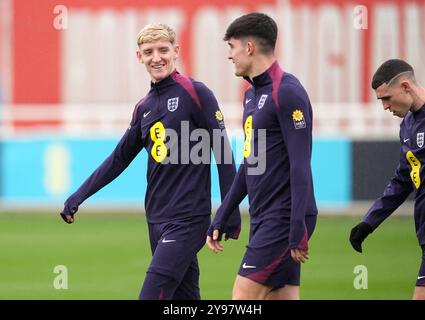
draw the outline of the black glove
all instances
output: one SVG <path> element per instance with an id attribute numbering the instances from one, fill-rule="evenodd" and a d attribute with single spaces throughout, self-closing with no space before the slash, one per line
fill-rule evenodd
<path id="1" fill-rule="evenodd" d="M 361 253 L 362 249 L 361 245 L 364 240 L 373 230 L 371 226 L 367 223 L 366 222 L 362 222 L 358 224 L 357 224 L 351 231 L 349 240 L 353 248 L 357 251 Z"/>
<path id="2" fill-rule="evenodd" d="M 64 209 L 63 210 L 60 214 L 61 218 L 67 223 L 72 223 L 67 220 L 66 216 L 71 216 L 72 219 L 74 219 L 74 214 L 77 213 L 78 209 L 78 206 L 74 204 L 70 204 L 71 201 L 67 200 L 64 205 Z"/>

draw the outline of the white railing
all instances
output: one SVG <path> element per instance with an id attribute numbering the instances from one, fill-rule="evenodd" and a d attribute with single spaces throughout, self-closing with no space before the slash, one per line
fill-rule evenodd
<path id="1" fill-rule="evenodd" d="M 89 135 L 94 135 L 104 136 L 121 134 L 127 128 L 132 116 L 134 105 L 130 104 L 68 104 L 66 105 L 6 105 L 0 106 L 0 132 L 3 137 L 7 136 L 35 134 Z M 314 136 L 327 138 L 344 137 L 352 139 L 397 139 L 401 119 L 394 117 L 389 112 L 385 112 L 377 104 L 314 104 L 313 108 L 314 114 Z M 220 107 L 224 115 L 227 128 L 231 131 L 241 129 L 242 125 L 241 119 L 243 110 L 241 105 L 236 103 L 222 103 Z"/>
<path id="2" fill-rule="evenodd" d="M 394 116 L 389 112 L 384 110 L 379 104 L 373 103 L 371 104 L 315 104 L 313 108 L 314 114 L 314 135 L 324 137 L 339 137 L 343 136 L 352 139 L 360 139 L 364 140 L 375 139 L 389 139 L 393 140 L 398 138 L 399 127 L 402 119 Z"/>

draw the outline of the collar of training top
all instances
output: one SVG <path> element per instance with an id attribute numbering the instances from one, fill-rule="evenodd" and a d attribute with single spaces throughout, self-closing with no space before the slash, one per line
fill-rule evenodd
<path id="1" fill-rule="evenodd" d="M 174 83 L 174 76 L 179 73 L 175 68 L 174 71 L 171 72 L 171 74 L 162 80 L 158 82 L 154 83 L 155 82 L 151 82 L 151 88 L 154 89 L 158 89 L 166 87 Z"/>
<path id="2" fill-rule="evenodd" d="M 412 112 L 414 119 L 417 120 L 425 117 L 425 103 L 419 110 Z"/>
<path id="3" fill-rule="evenodd" d="M 259 87 L 267 85 L 272 83 L 273 81 L 271 74 L 272 75 L 276 69 L 280 69 L 280 67 L 278 61 L 276 60 L 269 68 L 259 75 L 254 77 L 252 80 L 248 77 L 243 78 L 255 87 Z"/>

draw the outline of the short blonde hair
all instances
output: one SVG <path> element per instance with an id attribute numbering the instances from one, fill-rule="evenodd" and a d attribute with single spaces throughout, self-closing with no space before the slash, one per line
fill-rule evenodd
<path id="1" fill-rule="evenodd" d="M 149 24 L 144 27 L 139 33 L 137 38 L 137 42 L 138 46 L 142 45 L 144 43 L 148 43 L 156 41 L 162 39 L 164 39 L 170 42 L 174 45 L 176 36 L 175 32 L 172 28 L 167 25 L 159 23 L 152 23 L 154 24 Z"/>

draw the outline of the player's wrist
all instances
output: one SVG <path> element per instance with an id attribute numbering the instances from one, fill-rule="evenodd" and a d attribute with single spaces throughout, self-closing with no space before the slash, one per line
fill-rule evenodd
<path id="1" fill-rule="evenodd" d="M 221 232 L 222 228 L 221 224 L 217 223 L 212 223 L 209 228 L 207 232 L 207 235 L 211 237 L 213 237 L 214 230 L 218 230 L 219 232 L 219 238 L 221 238 Z"/>
<path id="2" fill-rule="evenodd" d="M 371 225 L 364 221 L 363 221 L 358 224 L 358 230 L 360 233 L 366 237 L 367 236 L 374 231 Z"/>

